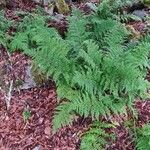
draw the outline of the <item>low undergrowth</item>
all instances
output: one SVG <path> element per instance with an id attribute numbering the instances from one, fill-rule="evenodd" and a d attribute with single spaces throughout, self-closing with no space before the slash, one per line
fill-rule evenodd
<path id="1" fill-rule="evenodd" d="M 24 18 L 23 21 L 17 24 L 17 31 L 10 38 L 7 32 L 10 26 L 9 22 L 1 15 L 2 19 L 6 25 L 0 27 L 1 44 L 12 52 L 16 50 L 22 51 L 33 59 L 34 63 L 47 78 L 51 76 L 56 83 L 58 98 L 58 105 L 56 109 L 53 121 L 53 131 L 55 132 L 61 127 L 72 123 L 76 117 L 92 117 L 94 123 L 96 121 L 102 116 L 111 123 L 110 116 L 117 114 L 121 115 L 122 114 L 127 115 L 127 110 L 136 115 L 136 112 L 133 105 L 135 100 L 137 97 L 144 98 L 148 96 L 147 91 L 149 87 L 149 82 L 145 78 L 149 67 L 150 39 L 149 34 L 136 41 L 130 41 L 130 33 L 123 24 L 118 21 L 118 12 L 115 11 L 121 6 L 115 1 L 103 0 L 103 1 L 92 14 L 86 16 L 76 9 L 72 11 L 72 15 L 68 17 L 69 27 L 64 39 L 62 38 L 54 28 L 48 28 L 46 24 L 46 17 L 35 15 L 31 15 Z M 97 124 L 93 123 L 90 130 L 84 135 L 81 144 L 81 149 L 104 149 L 107 139 L 112 137 L 105 132 L 106 127 L 111 129 L 112 125 L 99 122 Z M 140 150 L 145 150 L 143 146 L 143 141 L 146 140 L 149 135 L 145 134 L 145 126 L 141 131 L 140 137 L 138 138 L 137 147 Z M 149 142 L 144 142 L 148 148 L 149 146 Z"/>

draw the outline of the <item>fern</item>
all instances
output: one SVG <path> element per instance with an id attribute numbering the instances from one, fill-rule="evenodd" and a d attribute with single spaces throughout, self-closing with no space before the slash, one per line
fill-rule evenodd
<path id="1" fill-rule="evenodd" d="M 69 17 L 69 28 L 64 39 L 60 36 L 56 30 L 52 28 L 48 28 L 46 24 L 46 18 L 33 15 L 23 19 L 25 20 L 18 25 L 18 33 L 15 34 L 10 44 L 11 50 L 21 50 L 26 54 L 32 57 L 33 61 L 42 72 L 48 76 L 52 76 L 56 84 L 59 103 L 56 109 L 53 121 L 53 130 L 55 131 L 65 125 L 71 124 L 76 116 L 81 116 L 85 117 L 92 116 L 93 121 L 98 120 L 100 116 L 104 116 L 106 118 L 113 114 L 126 114 L 126 107 L 133 109 L 133 104 L 136 97 L 140 96 L 142 97 L 147 91 L 149 84 L 145 79 L 146 75 L 146 71 L 149 67 L 150 37 L 148 36 L 140 40 L 134 45 L 130 45 L 129 40 L 129 33 L 123 24 L 119 23 L 116 17 L 114 8 L 120 7 L 113 1 L 104 0 L 100 6 L 98 6 L 97 11 L 89 16 L 85 16 L 78 10 L 73 11 L 73 15 Z M 111 8 L 110 3 L 114 3 Z"/>
<path id="2" fill-rule="evenodd" d="M 14 22 L 10 20 L 5 18 L 4 13 L 4 12 L 2 9 L 0 12 L 0 43 L 3 47 L 7 48 L 8 46 L 8 42 L 10 38 L 10 37 L 7 32 L 11 26 L 11 24 L 12 26 Z"/>
<path id="3" fill-rule="evenodd" d="M 88 116 L 92 116 L 93 120 L 98 119 L 100 115 L 104 115 L 106 117 L 112 113 L 126 113 L 126 105 L 130 105 L 132 107 L 133 102 L 136 97 L 146 92 L 149 83 L 144 79 L 146 75 L 146 69 L 149 68 L 149 57 L 148 59 L 150 45 L 148 40 L 144 39 L 138 45 L 131 47 L 125 44 L 129 34 L 125 27 L 120 23 L 111 17 L 114 14 L 108 9 L 109 13 L 106 13 L 104 8 L 107 7 L 107 1 L 104 1 L 98 8 L 96 13 L 86 17 L 82 15 L 82 13 L 77 10 L 73 12 L 73 15 L 69 17 L 69 28 L 65 40 L 60 36 L 55 29 L 46 27 L 45 18 L 41 17 L 33 16 L 29 19 L 27 18 L 20 24 L 18 29 L 20 32 L 15 35 L 11 43 L 12 50 L 18 49 L 31 56 L 42 72 L 47 74 L 47 76 L 52 76 L 56 84 L 59 99 L 67 99 L 66 103 L 62 103 L 56 108 L 56 112 L 53 123 L 55 130 L 60 127 L 69 123 L 73 120 L 72 118 L 76 113 L 81 116 L 87 117 Z M 65 118 L 61 116 L 66 116 Z"/>
<path id="4" fill-rule="evenodd" d="M 107 140 L 112 138 L 113 139 L 114 139 L 114 135 L 113 134 L 109 134 L 104 130 L 114 127 L 113 125 L 106 123 L 104 123 L 94 122 L 91 126 L 89 130 L 90 131 L 85 132 L 82 137 L 81 145 L 80 149 L 83 150 L 104 150 L 105 148 L 106 143 L 107 145 Z"/>
<path id="5" fill-rule="evenodd" d="M 71 50 L 70 53 L 70 58 L 71 56 L 75 57 L 78 53 L 81 48 L 84 41 L 88 39 L 89 34 L 87 30 L 86 29 L 86 25 L 88 22 L 87 20 L 80 11 L 76 9 L 77 10 L 73 10 L 72 15 L 71 17 L 68 17 L 69 26 L 68 28 L 68 32 L 66 34 L 66 40 L 68 44 L 69 45 Z"/>
<path id="6" fill-rule="evenodd" d="M 138 135 L 136 147 L 137 147 L 137 150 L 149 150 L 150 148 L 150 124 L 145 124 L 142 128 L 138 130 Z"/>
<path id="7" fill-rule="evenodd" d="M 57 130 L 57 129 L 61 128 L 61 127 L 66 125 L 71 124 L 74 119 L 75 116 L 72 114 L 71 116 L 70 111 L 72 109 L 71 106 L 72 108 L 72 103 L 64 103 L 62 104 L 57 107 L 57 113 L 56 111 L 55 116 L 53 120 L 53 124 L 55 124 L 55 127 L 54 125 L 53 130 L 54 134 Z M 60 119 L 60 118 L 64 118 L 65 119 Z"/>
<path id="8" fill-rule="evenodd" d="M 92 25 L 92 32 L 90 32 L 92 40 L 86 40 L 80 45 L 82 46 L 79 52 L 77 57 L 75 58 L 76 64 L 70 83 L 70 90 L 78 90 L 78 97 L 70 97 L 70 106 L 72 102 L 72 109 L 70 110 L 70 114 L 76 112 L 82 116 L 86 117 L 90 115 L 94 118 L 98 118 L 99 115 L 108 115 L 112 112 L 117 113 L 126 113 L 125 108 L 128 104 L 132 105 L 132 103 L 137 96 L 145 92 L 148 86 L 148 82 L 144 80 L 146 73 L 145 71 L 148 66 L 149 69 L 149 63 L 148 56 L 150 44 L 144 40 L 138 45 L 131 49 L 125 46 L 124 43 L 128 36 L 128 33 L 124 26 L 116 21 L 108 18 L 106 19 L 99 19 L 96 13 L 93 18 L 92 23 L 90 22 Z M 63 96 L 65 99 L 65 90 Z M 142 49 L 145 52 L 141 52 Z M 63 93 L 63 91 L 60 92 Z"/>

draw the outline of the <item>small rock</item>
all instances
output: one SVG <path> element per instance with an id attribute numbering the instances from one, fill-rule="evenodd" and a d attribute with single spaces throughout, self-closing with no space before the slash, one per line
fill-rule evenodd
<path id="1" fill-rule="evenodd" d="M 53 15 L 54 11 L 54 5 L 51 5 L 50 9 L 47 5 L 45 8 L 44 8 L 46 13 L 50 14 L 48 15 Z"/>
<path id="2" fill-rule="evenodd" d="M 41 123 L 42 125 L 44 118 L 40 118 L 39 121 L 40 125 Z"/>
<path id="3" fill-rule="evenodd" d="M 33 87 L 37 87 L 36 86 L 35 80 L 34 82 L 32 75 L 31 74 L 31 66 L 27 66 L 26 68 L 26 72 L 25 81 L 23 84 L 20 88 L 21 89 L 29 89 Z"/>
<path id="4" fill-rule="evenodd" d="M 88 6 L 92 11 L 96 11 L 97 9 L 97 7 L 94 3 L 88 2 L 87 1 L 86 6 Z"/>
<path id="5" fill-rule="evenodd" d="M 57 22 L 59 22 L 65 18 L 66 17 L 62 14 L 56 14 L 52 19 L 56 21 Z"/>
<path id="6" fill-rule="evenodd" d="M 48 127 L 45 127 L 44 133 L 47 135 L 51 135 L 51 130 L 50 126 L 46 126 Z"/>
<path id="7" fill-rule="evenodd" d="M 132 14 L 142 19 L 146 19 L 144 18 L 148 16 L 148 15 L 146 11 L 144 10 L 134 10 Z"/>
<path id="8" fill-rule="evenodd" d="M 32 0 L 37 3 L 41 3 L 41 0 Z"/>
<path id="9" fill-rule="evenodd" d="M 39 145 L 34 148 L 31 150 L 41 150 L 41 146 Z"/>

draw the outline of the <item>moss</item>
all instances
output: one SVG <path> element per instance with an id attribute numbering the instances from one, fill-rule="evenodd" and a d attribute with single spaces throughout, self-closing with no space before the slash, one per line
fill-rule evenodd
<path id="1" fill-rule="evenodd" d="M 5 1 L 7 0 L 0 0 L 0 9 L 1 9 L 5 7 L 7 2 Z"/>
<path id="2" fill-rule="evenodd" d="M 56 2 L 56 6 L 58 10 L 58 12 L 62 14 L 66 14 L 69 13 L 70 10 L 68 5 L 66 4 L 65 0 L 57 0 Z"/>
<path id="3" fill-rule="evenodd" d="M 32 65 L 31 72 L 33 79 L 37 85 L 42 85 L 48 81 L 46 74 L 42 73 L 39 68 L 34 62 Z"/>
<path id="4" fill-rule="evenodd" d="M 21 86 L 23 83 L 24 82 L 20 79 L 17 79 L 15 82 L 14 86 L 17 87 Z"/>
<path id="5" fill-rule="evenodd" d="M 150 5 L 150 0 L 144 0 L 144 4 L 149 5 Z"/>

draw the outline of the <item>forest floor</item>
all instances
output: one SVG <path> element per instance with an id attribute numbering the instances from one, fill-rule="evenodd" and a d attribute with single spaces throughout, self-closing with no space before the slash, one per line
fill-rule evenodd
<path id="1" fill-rule="evenodd" d="M 68 126 L 61 129 L 55 134 L 53 135 L 51 130 L 54 111 L 57 105 L 57 95 L 55 89 L 55 84 L 51 81 L 49 85 L 36 86 L 30 78 L 30 75 L 28 70 L 31 63 L 31 59 L 21 53 L 17 52 L 10 54 L 6 50 L 1 47 L 0 50 L 0 91 L 0 150 L 78 150 L 80 145 L 80 139 L 85 130 L 89 127 L 91 121 L 90 117 L 85 119 L 81 118 L 74 122 L 72 126 Z M 134 142 L 130 133 L 130 129 L 129 129 L 124 125 L 133 119 L 131 114 L 129 113 L 127 117 L 121 116 L 114 116 L 111 120 L 116 124 L 116 128 L 113 129 L 113 133 L 117 136 L 116 141 L 108 143 L 107 148 L 109 150 L 134 150 Z M 150 122 L 150 101 L 146 101 L 136 100 L 135 107 L 138 113 L 138 117 L 135 121 L 135 123 L 138 127 L 145 123 Z M 32 5 L 28 3 L 25 5 L 18 6 L 23 10 L 30 11 Z M 136 22 L 131 24 L 138 30 L 145 23 L 141 22 Z M 13 16 L 13 10 L 7 10 L 7 15 Z M 29 113 L 26 116 L 25 113 Z"/>

